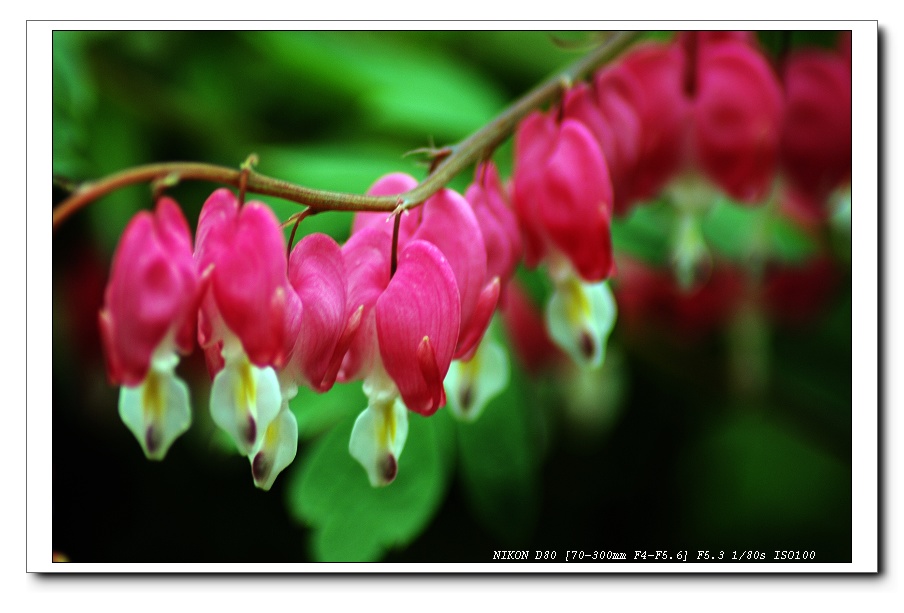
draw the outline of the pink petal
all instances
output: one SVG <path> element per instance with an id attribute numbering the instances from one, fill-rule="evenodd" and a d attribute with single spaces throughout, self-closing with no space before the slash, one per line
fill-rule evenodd
<path id="1" fill-rule="evenodd" d="M 509 204 L 506 192 L 502 184 L 496 167 L 491 162 L 478 166 L 475 172 L 475 181 L 466 191 L 466 200 L 472 205 L 485 242 L 487 253 L 487 280 L 498 276 L 504 286 L 514 273 L 523 251 L 521 237 L 516 218 Z"/>
<path id="2" fill-rule="evenodd" d="M 612 190 L 605 162 L 597 144 L 588 130 L 580 122 L 565 120 L 553 151 L 544 170 L 538 191 L 543 203 L 540 213 L 540 218 L 549 237 L 559 250 L 568 256 L 577 271 L 586 281 L 600 281 L 612 273 L 612 251 L 610 229 Z"/>
<path id="3" fill-rule="evenodd" d="M 193 328 L 198 296 L 198 276 L 191 255 L 191 238 L 187 224 L 177 204 L 169 198 L 161 198 L 154 214 L 142 210 L 131 220 L 121 238 L 112 262 L 110 279 L 105 294 L 105 305 L 99 319 L 111 381 L 133 386 L 144 380 L 152 355 L 168 335 L 172 334 L 178 348 L 186 353 L 192 347 L 191 335 L 186 335 L 184 330 Z"/>
<path id="4" fill-rule="evenodd" d="M 404 173 L 392 173 L 382 177 L 375 182 L 367 192 L 368 195 L 376 196 L 393 195 L 404 193 L 416 187 L 418 183 L 416 179 Z M 393 221 L 389 213 L 381 212 L 372 213 L 366 212 L 358 212 L 355 216 L 352 227 L 353 234 L 367 227 L 373 227 L 391 234 L 393 230 Z M 407 242 L 418 226 L 420 217 L 420 208 L 413 210 L 409 210 L 402 213 L 402 219 L 399 232 L 399 246 L 403 245 Z"/>
<path id="5" fill-rule="evenodd" d="M 499 278 L 495 277 L 483 290 L 480 295 L 473 315 L 467 323 L 462 325 L 457 349 L 454 355 L 455 359 L 469 360 L 473 355 L 488 328 L 499 301 L 501 284 Z"/>
<path id="6" fill-rule="evenodd" d="M 852 158 L 852 96 L 851 73 L 846 59 L 840 54 L 812 49 L 795 52 L 788 58 L 785 70 L 786 111 L 781 144 L 783 168 L 796 189 L 822 205 L 829 192 L 850 177 Z"/>
<path id="7" fill-rule="evenodd" d="M 426 241 L 412 240 L 400 254 L 397 271 L 376 304 L 376 326 L 380 355 L 387 373 L 392 377 L 406 406 L 411 410 L 424 415 L 432 415 L 444 402 L 442 381 L 449 367 L 458 338 L 461 309 L 454 275 L 440 249 Z"/>
<path id="8" fill-rule="evenodd" d="M 418 239 L 427 241 L 438 247 L 447 260 L 456 280 L 461 303 L 461 322 L 466 326 L 473 315 L 479 295 L 486 282 L 487 257 L 486 250 L 478 222 L 471 207 L 464 197 L 450 189 L 442 189 L 424 203 L 422 221 L 412 240 Z"/>
<path id="9" fill-rule="evenodd" d="M 623 85 L 623 91 L 632 93 L 630 102 L 640 122 L 641 127 L 639 156 L 631 174 L 630 185 L 631 193 L 625 196 L 628 201 L 648 199 L 656 194 L 679 168 L 683 158 L 689 105 L 683 91 L 684 58 L 680 46 L 654 43 L 635 46 L 601 81 L 615 80 L 634 81 Z"/>
<path id="10" fill-rule="evenodd" d="M 214 299 L 214 304 L 226 326 L 239 338 L 250 361 L 258 366 L 270 365 L 281 368 L 287 356 L 284 344 L 288 285 L 286 274 L 285 244 L 278 220 L 265 204 L 250 201 L 239 210 L 234 196 L 226 188 L 215 191 L 202 208 L 198 229 L 198 246 L 195 257 L 201 270 L 205 270 L 212 266 L 210 274 L 210 291 Z"/>
<path id="11" fill-rule="evenodd" d="M 543 166 L 554 145 L 554 140 L 558 129 L 554 118 L 550 115 L 534 112 L 522 121 L 515 134 L 515 167 L 513 181 L 513 203 L 523 235 L 525 264 L 529 267 L 535 267 L 545 254 L 545 243 L 538 215 L 539 205 L 537 188 Z"/>
<path id="12" fill-rule="evenodd" d="M 290 256 L 288 274 L 289 280 L 304 307 L 299 334 L 293 351 L 292 366 L 301 375 L 302 380 L 318 391 L 325 391 L 333 386 L 334 380 L 324 380 L 332 364 L 333 354 L 347 323 L 346 302 L 347 278 L 342 253 L 338 244 L 331 238 L 323 234 L 310 234 L 296 245 Z"/>
<path id="13" fill-rule="evenodd" d="M 347 308 L 352 313 L 362 308 L 357 334 L 353 337 L 344 358 L 338 377 L 343 381 L 349 381 L 365 377 L 370 371 L 374 360 L 379 357 L 373 307 L 390 282 L 390 264 L 391 236 L 375 228 L 366 227 L 352 235 L 342 248 L 343 259 L 348 278 Z"/>
<path id="14" fill-rule="evenodd" d="M 760 202 L 771 189 L 778 160 L 782 115 L 782 95 L 778 81 L 763 55 L 743 42 L 728 40 L 710 44 L 699 51 L 697 92 L 694 104 L 694 131 L 696 155 L 703 170 L 730 196 L 743 202 Z"/>

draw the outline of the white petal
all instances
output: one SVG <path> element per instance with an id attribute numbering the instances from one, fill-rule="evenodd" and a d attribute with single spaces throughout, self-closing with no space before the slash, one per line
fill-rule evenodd
<path id="1" fill-rule="evenodd" d="M 485 336 L 471 360 L 467 361 L 453 360 L 444 382 L 448 404 L 454 416 L 462 421 L 469 422 L 476 420 L 488 403 L 508 385 L 510 370 L 508 357 L 503 347 L 488 336 Z"/>
<path id="2" fill-rule="evenodd" d="M 296 455 L 298 438 L 298 428 L 295 416 L 288 408 L 287 399 L 276 418 L 272 420 L 257 447 L 254 454 L 250 456 L 253 478 L 257 487 L 265 491 L 269 490 L 280 472 L 292 463 Z"/>
<path id="3" fill-rule="evenodd" d="M 122 387 L 120 392 L 119 407 L 120 417 L 138 440 L 146 456 L 153 460 L 162 460 L 175 439 L 188 429 L 191 423 L 191 413 L 188 389 L 185 383 L 176 376 L 172 369 L 176 366 L 174 361 L 171 366 L 159 369 L 152 367 L 144 381 L 136 387 Z"/>
<path id="4" fill-rule="evenodd" d="M 227 355 L 224 367 L 215 377 L 211 391 L 211 414 L 214 422 L 232 437 L 242 455 L 249 455 L 259 443 L 269 425 L 279 412 L 281 404 L 280 386 L 275 371 L 270 367 L 260 368 L 252 365 L 243 353 L 238 356 Z"/>
<path id="5" fill-rule="evenodd" d="M 407 410 L 402 402 L 396 399 L 385 400 L 381 398 L 379 402 L 372 402 L 357 418 L 350 437 L 349 452 L 364 468 L 373 487 L 388 485 L 395 479 L 398 468 L 398 459 L 403 449 L 408 434 L 408 423 Z"/>
<path id="6" fill-rule="evenodd" d="M 604 357 L 606 342 L 615 322 L 616 314 L 616 303 L 607 282 L 591 283 L 584 283 L 577 277 L 570 275 L 557 282 L 546 311 L 546 322 L 551 338 L 578 364 L 587 368 L 595 368 L 602 364 Z"/>

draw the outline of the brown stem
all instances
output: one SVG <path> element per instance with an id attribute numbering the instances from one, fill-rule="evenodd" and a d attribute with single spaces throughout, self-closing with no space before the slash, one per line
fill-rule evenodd
<path id="1" fill-rule="evenodd" d="M 390 270 L 390 278 L 392 278 L 397 270 L 398 252 L 398 244 L 400 225 L 402 213 L 394 214 L 394 220 L 391 249 Z"/>
<path id="2" fill-rule="evenodd" d="M 399 208 L 405 210 L 425 201 L 476 160 L 487 158 L 498 145 L 512 134 L 520 121 L 531 112 L 558 97 L 563 82 L 573 82 L 588 76 L 593 70 L 612 59 L 628 47 L 640 36 L 641 32 L 620 32 L 560 73 L 554 75 L 529 92 L 489 123 L 452 148 L 452 153 L 441 160 L 427 178 L 410 191 L 398 195 L 372 196 L 316 190 L 259 174 L 248 168 L 242 170 L 194 162 L 174 162 L 135 167 L 80 186 L 72 195 L 53 210 L 53 230 L 57 229 L 63 221 L 89 203 L 117 189 L 131 184 L 157 181 L 172 174 L 180 180 L 204 180 L 241 188 L 246 173 L 245 189 L 249 192 L 277 197 L 308 206 L 315 212 L 330 210 L 339 211 L 374 211 L 391 212 Z"/>

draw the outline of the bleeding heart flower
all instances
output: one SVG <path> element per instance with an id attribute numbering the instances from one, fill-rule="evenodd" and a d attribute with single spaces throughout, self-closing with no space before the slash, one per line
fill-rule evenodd
<path id="1" fill-rule="evenodd" d="M 610 226 L 612 210 L 612 188 L 605 161 L 598 145 L 590 131 L 581 122 L 567 119 L 558 124 L 554 116 L 533 113 L 522 122 L 516 134 L 516 165 L 514 181 L 514 204 L 525 238 L 525 258 L 529 266 L 536 265 L 542 257 L 560 254 L 566 258 L 581 277 L 590 282 L 603 280 L 611 274 L 613 265 Z"/>
<path id="2" fill-rule="evenodd" d="M 783 114 L 782 92 L 777 78 L 763 55 L 754 47 L 739 40 L 727 39 L 700 43 L 697 55 L 697 82 L 693 105 L 693 148 L 699 168 L 729 196 L 741 202 L 760 203 L 771 190 L 777 166 Z"/>
<path id="3" fill-rule="evenodd" d="M 122 385 L 119 404 L 120 416 L 139 441 L 148 458 L 158 460 L 163 458 L 174 440 L 190 426 L 191 418 L 187 386 L 175 374 L 179 351 L 186 354 L 191 350 L 199 287 L 198 276 L 191 253 L 191 234 L 182 212 L 172 199 L 161 198 L 154 213 L 140 212 L 130 221 L 119 242 L 113 260 L 110 280 L 105 293 L 105 303 L 99 318 L 110 380 Z"/>
<path id="4" fill-rule="evenodd" d="M 284 240 L 278 220 L 263 203 L 249 202 L 240 208 L 234 195 L 226 189 L 218 189 L 204 203 L 199 219 L 195 259 L 207 285 L 199 319 L 199 341 L 215 374 L 211 392 L 211 413 L 215 423 L 228 432 L 243 455 L 251 455 L 260 444 L 271 422 L 280 412 L 283 395 L 276 371 L 284 366 L 297 337 L 302 307 L 297 295 L 288 282 Z"/>
<path id="5" fill-rule="evenodd" d="M 386 485 L 396 477 L 398 459 L 407 433 L 407 409 L 429 417 L 445 403 L 443 382 L 457 344 L 461 318 L 461 302 L 454 274 L 442 252 L 434 244 L 412 238 L 399 252 L 397 269 L 391 277 L 389 259 L 391 236 L 380 228 L 366 227 L 353 234 L 342 250 L 346 267 L 349 272 L 349 306 L 361 311 L 361 323 L 343 363 L 340 378 L 344 380 L 364 379 L 364 390 L 369 400 L 368 406 L 356 422 L 350 442 L 350 452 L 366 469 L 372 486 Z"/>
<path id="6" fill-rule="evenodd" d="M 826 202 L 831 192 L 850 180 L 852 153 L 852 96 L 851 73 L 848 61 L 843 55 L 829 51 L 804 49 L 790 53 L 787 60 L 784 73 L 786 100 L 786 112 L 781 144 L 783 169 L 791 188 L 798 198 L 809 200 L 808 209 L 821 212 L 821 217 L 826 218 Z"/>

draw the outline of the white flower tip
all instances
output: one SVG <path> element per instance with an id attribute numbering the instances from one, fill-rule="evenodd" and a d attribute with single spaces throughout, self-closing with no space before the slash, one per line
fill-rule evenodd
<path id="1" fill-rule="evenodd" d="M 173 366 L 162 370 L 151 369 L 145 380 L 135 387 L 123 387 L 120 392 L 119 409 L 120 417 L 138 441 L 147 459 L 158 461 L 163 460 L 175 440 L 191 426 L 191 415 L 188 390 L 184 382 L 177 378 L 172 371 Z"/>
<path id="2" fill-rule="evenodd" d="M 254 453 L 249 455 L 254 482 L 256 487 L 265 491 L 271 488 L 277 476 L 294 461 L 297 451 L 298 430 L 297 422 L 286 401 L 277 416 L 268 427 Z"/>
<path id="3" fill-rule="evenodd" d="M 398 473 L 398 459 L 404 446 L 408 430 L 407 411 L 401 403 L 394 399 L 387 402 L 379 402 L 371 405 L 360 414 L 354 425 L 349 443 L 349 453 L 364 469 L 372 487 L 380 487 L 388 485 L 394 481 Z"/>

